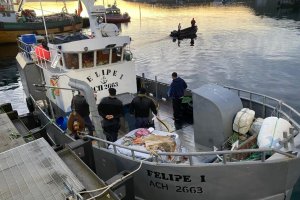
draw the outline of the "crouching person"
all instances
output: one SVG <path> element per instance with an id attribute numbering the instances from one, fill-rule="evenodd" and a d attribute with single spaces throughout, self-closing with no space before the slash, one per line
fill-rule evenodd
<path id="1" fill-rule="evenodd" d="M 87 127 L 90 136 L 93 136 L 93 132 L 95 131 L 95 128 L 93 124 L 89 115 L 90 115 L 89 105 L 86 100 L 84 96 L 83 97 L 83 92 L 80 91 L 77 95 L 74 96 L 71 103 L 71 107 L 73 111 L 74 111 L 82 117 L 84 121 L 85 127 Z"/>
<path id="2" fill-rule="evenodd" d="M 70 115 L 69 116 L 68 123 L 67 125 L 69 130 L 70 130 L 72 137 L 74 137 L 76 140 L 81 138 L 83 130 L 84 130 L 85 126 L 84 120 L 76 111 L 72 111 Z"/>

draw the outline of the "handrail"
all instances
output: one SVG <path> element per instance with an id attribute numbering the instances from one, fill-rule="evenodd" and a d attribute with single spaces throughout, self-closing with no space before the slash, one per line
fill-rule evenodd
<path id="1" fill-rule="evenodd" d="M 37 47 L 41 44 L 40 43 L 34 44 L 28 44 L 19 39 L 17 39 L 18 43 L 18 47 L 23 55 L 25 57 L 29 59 L 29 61 L 33 62 L 38 66 L 41 68 L 47 68 L 51 66 L 52 62 L 51 60 L 46 58 L 46 52 L 49 56 L 50 54 L 50 50 L 47 50 L 43 48 Z M 36 51 L 38 51 L 38 54 L 40 55 L 37 55 Z M 38 48 L 37 50 L 35 49 Z"/>
<path id="2" fill-rule="evenodd" d="M 267 95 L 264 95 L 259 93 L 253 92 L 246 90 L 240 89 L 233 87 L 225 85 L 220 85 L 230 90 L 234 90 L 237 91 L 238 95 L 241 99 L 248 100 L 250 104 L 257 103 L 263 105 L 263 112 L 266 106 L 270 108 L 272 108 L 282 115 L 286 117 L 296 129 L 300 131 L 300 113 L 293 108 L 289 105 L 280 100 Z M 144 84 L 147 83 L 153 83 L 155 87 L 155 85 L 158 84 L 158 83 L 167 87 L 168 84 L 161 82 L 157 81 L 157 78 L 155 81 L 151 79 L 147 78 L 143 76 L 138 76 L 142 81 Z M 281 106 L 277 109 L 270 104 L 267 104 L 268 101 L 273 101 L 277 103 L 277 106 Z M 256 99 L 252 99 L 254 95 L 258 97 L 262 98 L 261 102 Z M 152 92 L 157 95 L 156 89 L 154 88 Z M 250 95 L 249 99 L 248 97 L 247 99 L 246 95 Z M 289 111 L 289 113 L 285 112 L 285 109 Z M 190 92 L 192 91 L 190 90 L 186 90 Z M 245 93 L 245 95 L 244 95 L 240 93 Z"/>
<path id="3" fill-rule="evenodd" d="M 272 100 L 276 102 L 280 105 L 285 107 L 286 108 L 292 113 L 296 115 L 296 116 L 300 118 L 300 113 L 293 108 L 289 105 L 278 99 L 265 95 L 259 93 L 253 92 L 246 90 L 236 88 L 227 86 L 223 86 L 226 88 L 230 90 L 234 90 L 238 92 L 239 95 L 242 99 L 240 92 L 242 92 L 246 93 L 250 95 L 251 94 L 259 96 L 264 98 L 264 101 L 268 100 Z M 299 130 L 300 128 L 300 124 L 293 119 L 294 118 L 290 117 L 291 114 L 289 115 L 281 109 L 277 111 L 280 112 L 280 113 L 290 119 L 288 120 L 290 121 L 295 125 L 296 125 Z M 266 103 L 267 102 L 262 102 L 264 103 Z M 261 102 L 257 102 L 260 103 L 262 103 Z M 242 97 L 245 98 L 247 97 Z"/>
<path id="4" fill-rule="evenodd" d="M 225 158 L 229 155 L 237 154 L 250 153 L 262 153 L 262 155 L 261 162 L 265 162 L 266 158 L 265 157 L 268 153 L 272 152 L 273 153 L 278 153 L 282 155 L 286 156 L 290 158 L 295 158 L 298 156 L 288 153 L 284 152 L 280 150 L 272 148 L 263 148 L 259 149 L 247 149 L 235 150 L 229 151 L 231 150 L 215 151 L 191 152 L 155 152 L 155 155 L 153 155 L 156 159 L 156 163 L 159 156 L 181 156 L 190 158 L 189 160 L 190 164 L 190 165 L 194 165 L 193 161 L 191 158 L 193 156 L 204 156 L 213 155 L 218 156 L 222 155 L 223 157 L 223 164 L 226 164 L 228 160 Z M 112 145 L 114 153 L 118 154 L 116 146 L 117 147 L 118 147 L 132 151 L 131 152 L 131 156 L 133 160 L 136 160 L 135 152 L 138 152 L 147 154 L 151 157 L 152 153 L 144 150 L 137 149 L 112 142 L 108 141 L 95 137 L 87 135 L 85 137 L 102 142 L 109 145 Z"/>
<path id="5" fill-rule="evenodd" d="M 259 93 L 253 92 L 246 90 L 236 88 L 224 85 L 224 87 L 229 89 L 232 90 L 241 91 L 249 94 L 253 94 L 259 96 L 264 97 L 268 99 L 273 100 L 281 104 L 282 105 L 283 105 L 292 111 L 300 117 L 300 113 L 290 106 L 284 102 L 280 100 L 273 97 L 267 96 L 269 95 L 264 95 Z"/>

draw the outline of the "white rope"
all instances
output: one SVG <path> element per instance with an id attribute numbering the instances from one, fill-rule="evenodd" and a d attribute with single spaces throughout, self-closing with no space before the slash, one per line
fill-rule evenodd
<path id="1" fill-rule="evenodd" d="M 87 191 L 78 192 L 80 193 L 78 194 L 87 193 L 95 192 L 105 189 L 104 191 L 99 194 L 96 195 L 86 200 L 91 200 L 96 198 L 97 197 L 101 196 L 106 192 L 112 187 L 116 184 L 137 172 L 141 167 L 144 160 L 148 159 L 149 158 L 144 158 L 146 159 L 141 160 L 139 167 L 135 170 L 125 176 L 120 178 L 121 179 L 118 179 L 114 182 L 107 186 L 93 190 Z"/>

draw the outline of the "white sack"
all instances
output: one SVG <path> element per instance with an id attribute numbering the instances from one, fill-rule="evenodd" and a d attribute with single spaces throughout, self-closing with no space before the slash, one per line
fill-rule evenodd
<path id="1" fill-rule="evenodd" d="M 249 130 L 252 123 L 254 119 L 255 113 L 256 112 L 247 108 L 243 108 L 244 109 L 240 109 L 242 110 L 238 112 L 234 120 L 233 126 L 233 130 L 241 134 L 246 134 Z"/>
<path id="2" fill-rule="evenodd" d="M 281 118 L 273 117 L 269 117 L 265 119 L 264 120 L 258 136 L 257 141 L 259 148 L 274 148 L 279 149 L 281 146 L 278 141 L 282 141 L 283 137 L 283 132 L 285 132 L 289 133 L 289 129 L 292 127 L 290 123 L 286 120 Z"/>

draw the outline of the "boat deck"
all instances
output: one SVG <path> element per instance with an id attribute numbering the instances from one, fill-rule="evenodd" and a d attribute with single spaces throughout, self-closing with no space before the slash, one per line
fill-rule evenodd
<path id="1" fill-rule="evenodd" d="M 175 124 L 173 118 L 173 112 L 172 103 L 168 101 L 158 100 L 159 107 L 158 110 L 158 118 L 166 125 L 164 125 L 156 119 L 154 119 L 155 129 L 161 131 L 167 132 L 174 133 L 178 134 L 180 140 L 181 146 L 185 148 L 186 151 L 191 152 L 196 152 L 209 150 L 209 148 L 196 144 L 195 145 L 194 138 L 194 129 L 193 124 L 184 123 L 182 124 L 182 128 L 178 129 L 178 126 L 176 130 Z M 119 133 L 119 138 L 124 136 L 127 132 L 126 133 L 122 132 Z"/>

